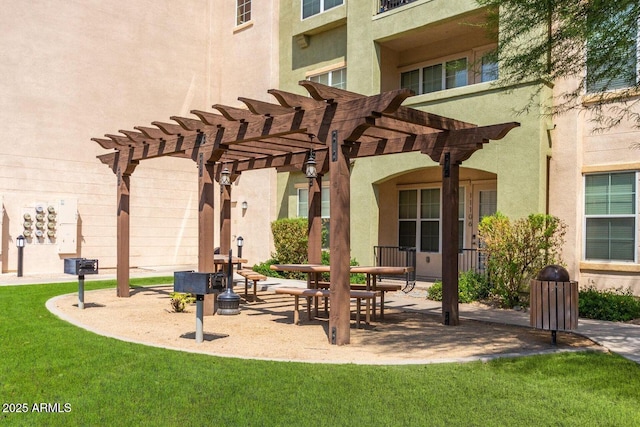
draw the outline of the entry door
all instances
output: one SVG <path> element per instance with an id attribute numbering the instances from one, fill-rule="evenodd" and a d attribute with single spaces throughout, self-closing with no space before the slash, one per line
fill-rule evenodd
<path id="1" fill-rule="evenodd" d="M 478 245 L 478 225 L 483 217 L 495 214 L 497 211 L 497 194 L 496 183 L 490 184 L 474 185 L 473 200 L 473 215 L 472 248 L 477 249 Z"/>

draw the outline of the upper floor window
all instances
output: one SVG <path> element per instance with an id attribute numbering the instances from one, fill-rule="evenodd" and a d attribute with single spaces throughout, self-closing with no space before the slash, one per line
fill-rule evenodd
<path id="1" fill-rule="evenodd" d="M 237 0 L 237 16 L 236 25 L 240 25 L 250 21 L 251 19 L 251 0 Z"/>
<path id="2" fill-rule="evenodd" d="M 424 66 L 401 72 L 400 81 L 401 88 L 409 89 L 413 91 L 417 94 L 424 94 L 464 86 L 471 84 L 496 80 L 498 76 L 498 65 L 494 55 L 486 53 L 483 55 L 475 54 L 479 58 L 477 66 L 471 68 L 469 56 L 465 56 L 452 59 L 444 59 L 429 63 Z M 475 55 L 470 54 L 471 58 Z"/>
<path id="3" fill-rule="evenodd" d="M 590 93 L 633 87 L 638 83 L 638 25 L 636 20 L 632 27 L 628 27 L 628 20 L 621 18 L 621 13 L 627 12 L 617 12 L 603 22 L 599 19 L 593 20 L 590 24 L 591 32 L 587 41 L 587 68 L 586 91 Z M 599 30 L 598 25 L 606 26 Z"/>
<path id="4" fill-rule="evenodd" d="M 335 87 L 341 89 L 346 89 L 346 68 L 342 68 L 328 72 L 308 77 L 310 81 L 317 82 L 328 86 Z"/>
<path id="5" fill-rule="evenodd" d="M 585 175 L 585 241 L 584 258 L 588 260 L 635 261 L 637 227 L 636 223 L 637 211 L 636 172 L 622 172 L 616 173 Z"/>
<path id="6" fill-rule="evenodd" d="M 342 4 L 343 4 L 343 0 L 302 0 L 302 18 L 305 19 L 309 17 L 320 13 Z"/>

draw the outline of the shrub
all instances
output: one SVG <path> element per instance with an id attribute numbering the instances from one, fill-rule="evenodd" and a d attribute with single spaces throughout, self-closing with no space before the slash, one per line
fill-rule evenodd
<path id="1" fill-rule="evenodd" d="M 272 232 L 274 239 L 275 252 L 272 256 L 277 263 L 292 263 L 296 264 L 305 263 L 307 258 L 308 236 L 307 223 L 307 219 L 303 218 L 286 218 L 274 221 L 271 225 Z"/>
<path id="2" fill-rule="evenodd" d="M 350 275 L 350 283 L 355 284 L 362 284 L 366 283 L 366 275 L 361 273 L 360 273 Z M 322 258 L 321 263 L 324 265 L 330 265 L 330 255 L 329 251 L 322 251 Z M 321 280 L 326 281 L 330 281 L 330 273 L 322 273 Z M 360 264 L 354 259 L 350 259 L 350 266 L 357 266 Z"/>
<path id="3" fill-rule="evenodd" d="M 489 284 L 485 276 L 471 271 L 460 273 L 459 277 L 458 288 L 459 293 L 458 297 L 460 303 L 469 303 L 475 301 L 484 300 L 490 296 L 490 289 Z M 442 301 L 442 281 L 437 281 L 427 290 L 428 298 L 435 301 Z"/>
<path id="4" fill-rule="evenodd" d="M 579 291 L 579 316 L 592 319 L 612 321 L 628 321 L 633 319 L 640 318 L 640 300 L 632 294 L 630 289 L 623 290 L 622 288 L 614 289 L 598 290 L 593 287 L 588 287 Z"/>
<path id="5" fill-rule="evenodd" d="M 487 253 L 487 269 L 492 282 L 492 291 L 500 299 L 503 306 L 510 307 L 521 304 L 519 293 L 526 290 L 530 279 L 534 277 L 544 266 L 551 264 L 561 264 L 560 249 L 564 241 L 566 225 L 555 216 L 540 214 L 533 214 L 525 218 L 512 222 L 504 215 L 498 213 L 483 218 L 479 226 L 479 232 L 482 243 L 481 251 Z"/>
<path id="6" fill-rule="evenodd" d="M 196 301 L 196 299 L 193 295 L 186 293 L 173 292 L 169 294 L 171 299 L 170 304 L 174 312 L 187 312 L 186 307 Z"/>
<path id="7" fill-rule="evenodd" d="M 274 264 L 279 264 L 274 259 L 270 259 L 264 262 L 254 265 L 252 269 L 254 271 L 269 277 L 274 277 L 279 278 L 284 277 L 280 272 L 270 269 L 270 266 Z"/>

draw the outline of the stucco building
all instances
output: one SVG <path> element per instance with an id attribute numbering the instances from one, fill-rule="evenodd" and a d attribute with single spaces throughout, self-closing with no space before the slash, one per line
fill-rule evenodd
<path id="1" fill-rule="evenodd" d="M 241 107 L 238 95 L 273 102 L 266 90 L 276 88 L 305 95 L 298 81 L 308 79 L 367 95 L 408 87 L 416 93 L 404 105 L 479 125 L 518 120 L 521 125 L 501 140 L 490 143 L 463 163 L 460 170 L 459 246 L 472 255 L 479 245 L 477 225 L 482 216 L 499 211 L 515 219 L 536 212 L 555 214 L 569 225 L 563 256 L 573 279 L 600 287 L 630 286 L 639 294 L 638 176 L 640 152 L 631 148 L 639 132 L 628 123 L 599 134 L 592 133 L 587 114 L 570 113 L 553 119 L 539 114 L 553 102 L 553 95 L 572 82 L 558 82 L 552 87 L 535 81 L 508 87 L 500 84 L 499 63 L 489 54 L 498 42 L 481 27 L 487 13 L 472 0 L 449 1 L 441 0 L 388 1 L 384 0 L 192 1 L 176 6 L 172 3 L 141 1 L 109 4 L 54 2 L 24 6 L 7 5 L 1 19 L 7 34 L 3 41 L 1 118 L 13 140 L 0 148 L 2 167 L 0 174 L 2 272 L 16 271 L 15 238 L 26 230 L 24 214 L 31 214 L 34 234 L 38 206 L 54 208 L 54 236 L 32 237 L 25 254 L 25 272 L 60 271 L 62 258 L 72 256 L 99 258 L 102 267 L 115 267 L 115 175 L 95 158 L 105 152 L 89 138 L 124 126 L 189 115 L 191 109 L 211 110 L 218 103 Z M 415 247 L 417 277 L 436 278 L 441 272 L 441 167 L 421 153 L 407 153 L 390 156 L 356 159 L 351 171 L 351 255 L 362 264 L 374 264 L 374 246 Z M 131 266 L 194 264 L 197 256 L 197 168 L 189 159 L 161 158 L 137 166 L 132 191 Z M 233 189 L 232 235 L 245 237 L 245 254 L 252 264 L 269 259 L 272 247 L 269 223 L 277 218 L 305 216 L 308 185 L 302 173 L 278 173 L 270 169 L 243 173 Z M 616 194 L 624 200 L 617 211 L 596 196 Z M 322 195 L 325 226 L 330 227 L 329 198 Z M 532 98 L 534 107 L 528 115 L 513 115 Z"/>

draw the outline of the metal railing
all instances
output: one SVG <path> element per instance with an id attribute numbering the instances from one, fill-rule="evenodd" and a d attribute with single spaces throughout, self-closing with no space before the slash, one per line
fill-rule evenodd
<path id="1" fill-rule="evenodd" d="M 381 0 L 380 3 L 379 13 L 383 13 L 389 10 L 395 9 L 396 8 L 411 3 L 417 0 Z"/>
<path id="2" fill-rule="evenodd" d="M 374 254 L 376 266 L 413 267 L 413 270 L 405 275 L 405 279 L 406 285 L 404 290 L 407 292 L 411 290 L 415 286 L 416 276 L 416 247 L 410 247 L 380 246 L 374 246 Z M 378 276 L 379 279 L 383 278 L 390 279 L 397 279 L 401 276 L 388 275 L 390 276 L 381 275 L 383 276 Z"/>
<path id="3" fill-rule="evenodd" d="M 460 273 L 470 271 L 480 274 L 486 274 L 486 267 L 485 256 L 482 252 L 477 249 L 466 249 L 462 248 L 459 253 L 458 264 L 458 270 Z"/>

